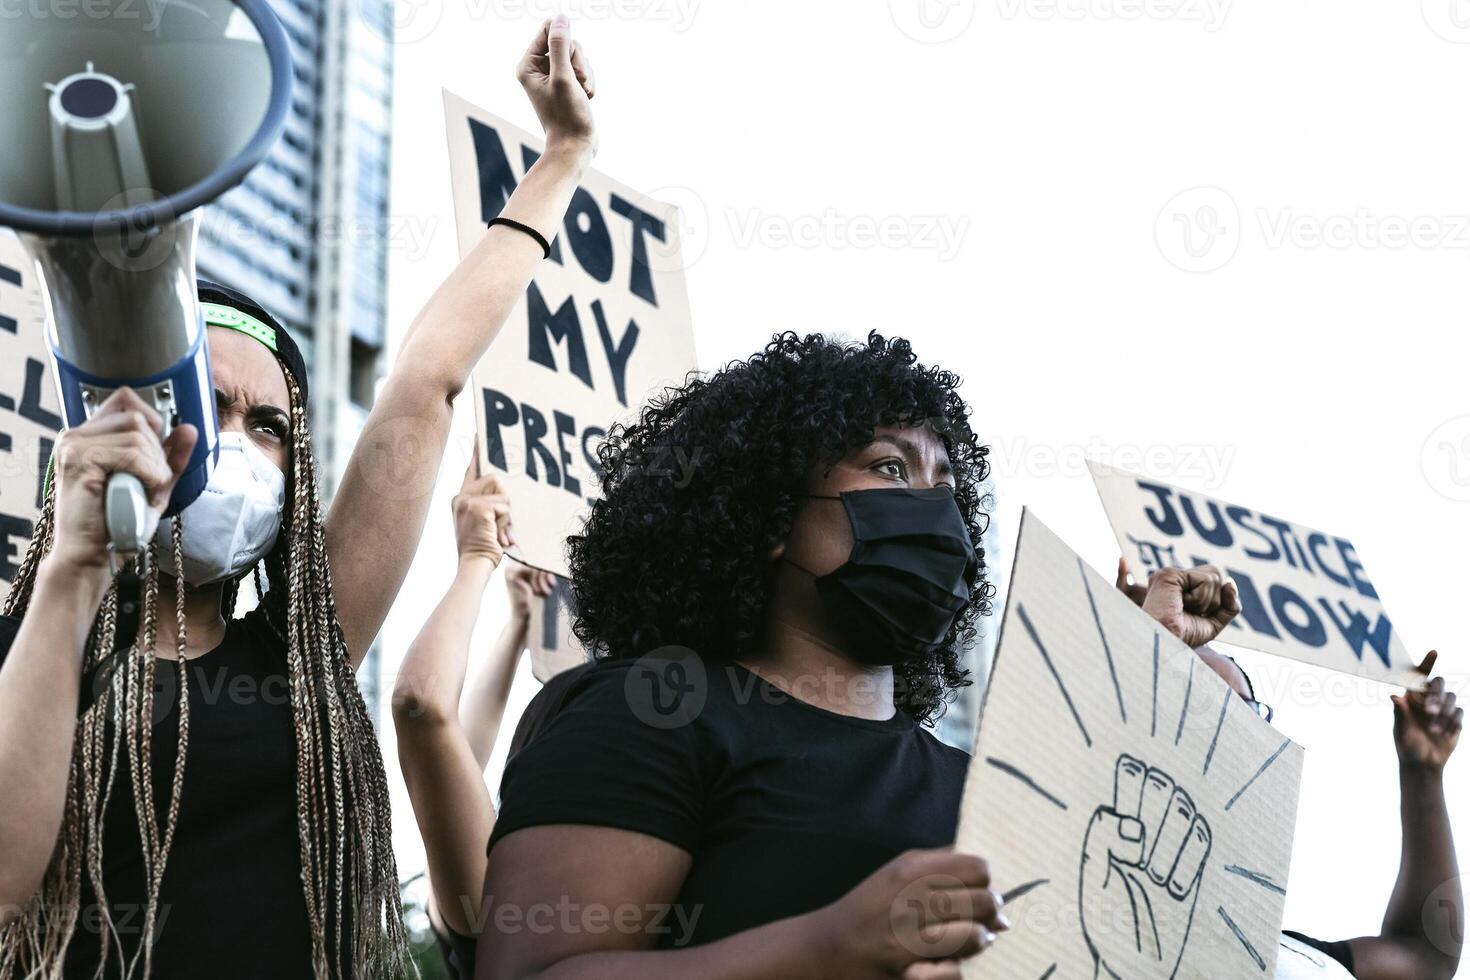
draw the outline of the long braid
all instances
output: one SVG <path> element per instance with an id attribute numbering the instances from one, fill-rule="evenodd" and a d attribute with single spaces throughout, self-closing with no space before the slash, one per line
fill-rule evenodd
<path id="1" fill-rule="evenodd" d="M 313 946 L 313 968 L 319 980 L 341 976 L 346 963 L 361 978 L 398 978 L 412 973 L 391 839 L 389 790 L 380 747 L 337 620 L 323 526 L 318 477 L 302 393 L 287 369 L 292 419 L 292 499 L 283 517 L 282 540 L 265 562 L 265 583 L 256 567 L 255 582 L 265 621 L 285 643 L 297 753 L 296 785 L 301 876 Z M 102 909 L 100 938 L 104 965 L 111 946 L 121 961 L 123 948 L 106 910 L 102 863 L 104 815 L 118 768 L 126 769 L 133 782 L 148 895 L 144 938 L 123 973 L 148 978 L 159 890 L 177 822 L 189 728 L 183 586 L 175 586 L 179 719 L 178 757 L 165 824 L 160 834 L 152 798 L 151 725 L 157 595 L 156 570 L 147 576 L 142 637 L 78 723 L 62 829 L 41 890 L 0 934 L 0 977 L 59 977 L 67 948 L 75 935 L 84 873 Z M 53 546 L 56 491 L 49 485 L 34 535 L 5 602 L 6 615 L 23 616 L 33 594 L 37 567 Z M 86 643 L 82 667 L 91 669 L 111 651 L 117 623 L 116 596 L 109 590 Z M 174 522 L 175 567 L 182 567 L 179 522 Z M 234 608 L 236 591 L 228 587 L 223 602 L 227 618 Z"/>
<path id="2" fill-rule="evenodd" d="M 348 957 L 361 977 L 400 977 L 410 970 L 391 836 L 391 814 L 385 769 L 369 712 L 361 694 L 336 614 L 324 534 L 318 476 L 302 393 L 288 371 L 294 439 L 292 498 L 283 530 L 287 542 L 265 569 L 271 587 L 263 598 L 269 619 L 286 640 L 291 676 L 293 718 L 297 733 L 298 822 L 302 868 L 318 976 L 334 976 Z"/>

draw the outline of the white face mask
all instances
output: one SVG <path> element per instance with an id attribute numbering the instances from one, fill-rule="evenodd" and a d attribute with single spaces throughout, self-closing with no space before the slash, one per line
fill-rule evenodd
<path id="1" fill-rule="evenodd" d="M 184 510 L 182 536 L 183 579 L 189 584 L 197 587 L 235 578 L 252 568 L 273 548 L 278 534 L 285 497 L 284 475 L 243 433 L 225 432 L 219 433 L 219 458 L 202 495 Z M 157 535 L 161 571 L 174 575 L 173 518 L 161 520 Z"/>

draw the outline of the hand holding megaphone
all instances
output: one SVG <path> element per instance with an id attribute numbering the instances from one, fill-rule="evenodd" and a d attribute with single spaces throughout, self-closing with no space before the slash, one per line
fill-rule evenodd
<path id="1" fill-rule="evenodd" d="M 51 556 L 68 567 L 80 570 L 108 570 L 110 538 L 106 506 L 109 483 L 120 475 L 136 479 L 144 491 L 147 504 L 143 516 L 142 539 L 151 540 L 177 479 L 188 464 L 198 433 L 189 423 L 176 425 L 165 440 L 160 438 L 164 427 L 160 415 L 131 389 L 124 386 L 107 398 L 87 421 L 61 433 L 55 449 L 56 510 L 55 533 Z"/>

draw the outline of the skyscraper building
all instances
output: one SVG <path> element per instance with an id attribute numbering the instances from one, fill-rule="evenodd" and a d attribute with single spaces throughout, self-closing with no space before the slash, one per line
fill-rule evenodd
<path id="1" fill-rule="evenodd" d="M 242 184 L 206 208 L 200 231 L 198 266 L 201 275 L 241 289 L 272 311 L 299 340 L 310 370 L 314 445 L 321 467 L 324 493 L 330 498 L 371 405 L 375 384 L 384 371 L 393 27 L 391 0 L 270 0 L 290 39 L 294 68 L 291 111 L 282 138 Z M 377 650 L 373 650 L 359 673 L 370 705 L 377 704 Z"/>

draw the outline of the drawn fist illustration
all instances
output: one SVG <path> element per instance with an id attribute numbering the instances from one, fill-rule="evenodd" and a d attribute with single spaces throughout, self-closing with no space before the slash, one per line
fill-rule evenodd
<path id="1" fill-rule="evenodd" d="M 1081 848 L 1080 905 L 1083 935 L 1095 961 L 1095 977 L 1119 979 L 1174 977 L 1182 957 L 1195 909 L 1202 872 L 1212 841 L 1209 825 L 1197 812 L 1188 794 L 1167 774 L 1125 754 L 1117 760 L 1113 806 L 1096 808 Z"/>

